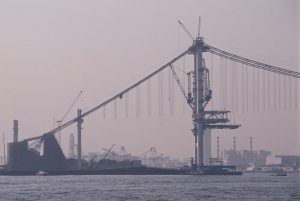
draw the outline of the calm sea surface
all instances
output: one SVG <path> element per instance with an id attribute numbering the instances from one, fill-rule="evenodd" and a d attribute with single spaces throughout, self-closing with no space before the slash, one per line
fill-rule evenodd
<path id="1" fill-rule="evenodd" d="M 55 200 L 59 201 L 68 200 L 121 200 L 155 200 L 157 201 L 170 200 L 241 200 L 245 201 L 252 200 L 268 200 L 272 201 L 295 200 L 300 200 L 300 175 L 290 174 L 286 177 L 274 176 L 270 176 L 270 174 L 258 174 L 245 174 L 241 176 L 111 176 L 107 175 L 103 176 L 23 176 L 19 177 L 13 176 L 0 176 L 0 200 Z"/>

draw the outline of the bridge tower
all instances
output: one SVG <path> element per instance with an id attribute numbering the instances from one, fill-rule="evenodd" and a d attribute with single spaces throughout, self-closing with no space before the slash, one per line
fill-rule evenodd
<path id="1" fill-rule="evenodd" d="M 205 44 L 203 38 L 199 34 L 194 41 L 193 39 L 193 45 L 189 49 L 189 54 L 192 54 L 194 58 L 194 69 L 191 73 L 193 78 L 192 91 L 192 97 L 188 98 L 188 103 L 191 104 L 193 111 L 192 117 L 193 123 L 194 128 L 192 129 L 195 140 L 195 166 L 201 169 L 202 166 L 204 166 L 204 134 L 206 129 L 235 129 L 241 126 L 239 125 L 231 124 L 227 124 L 229 121 L 227 115 L 230 111 L 223 110 L 207 111 L 204 109 L 212 97 L 212 91 L 210 88 L 209 70 L 206 68 L 205 61 L 203 57 L 203 53 L 208 51 L 210 47 Z"/>
<path id="2" fill-rule="evenodd" d="M 195 147 L 197 147 L 197 153 L 194 155 L 197 155 L 197 158 L 195 158 L 195 162 L 200 166 L 202 166 L 204 162 L 203 155 L 203 138 L 205 129 L 204 124 L 204 108 L 205 108 L 204 104 L 205 96 L 204 91 L 205 93 L 204 78 L 204 71 L 205 71 L 203 63 L 203 49 L 204 47 L 203 38 L 198 36 L 195 41 L 194 39 L 191 53 L 194 55 L 194 72 L 193 95 L 194 99 L 193 103 L 194 107 L 193 108 L 193 114 L 194 130 L 195 140 L 197 144 Z"/>

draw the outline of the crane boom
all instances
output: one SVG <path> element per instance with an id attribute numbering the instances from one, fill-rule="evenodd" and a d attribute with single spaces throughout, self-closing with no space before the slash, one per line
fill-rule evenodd
<path id="1" fill-rule="evenodd" d="M 104 160 L 108 155 L 111 151 L 112 149 L 115 145 L 114 143 L 107 152 L 105 156 L 104 156 L 102 160 Z"/>
<path id="2" fill-rule="evenodd" d="M 171 63 L 170 66 L 170 67 L 173 75 L 182 93 L 190 107 L 191 107 L 193 106 L 189 103 L 188 98 L 186 94 L 185 90 L 180 81 L 177 74 L 172 65 Z"/>
<path id="3" fill-rule="evenodd" d="M 57 121 L 59 122 L 63 122 L 74 106 L 77 101 L 80 97 L 83 92 L 82 89 L 77 96 L 75 98 L 72 103 L 69 107 L 66 112 L 61 119 L 62 120 Z"/>
<path id="4" fill-rule="evenodd" d="M 82 89 L 77 96 L 75 98 L 72 103 L 69 107 L 66 112 L 61 119 L 62 120 L 58 120 L 57 122 L 59 128 L 60 127 L 62 123 L 70 112 L 71 110 L 74 106 L 77 101 L 83 92 Z M 61 129 L 58 133 L 59 146 L 60 144 L 61 146 Z"/>
<path id="5" fill-rule="evenodd" d="M 194 41 L 194 37 L 193 36 L 188 30 L 183 23 L 179 20 L 178 21 L 178 22 L 184 30 L 193 41 Z"/>

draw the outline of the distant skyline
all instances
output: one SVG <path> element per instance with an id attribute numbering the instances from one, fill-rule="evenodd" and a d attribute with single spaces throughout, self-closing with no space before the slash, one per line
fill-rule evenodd
<path id="1" fill-rule="evenodd" d="M 192 42 L 176 21 L 181 20 L 193 35 L 197 34 L 198 17 L 201 16 L 201 33 L 206 43 L 235 54 L 276 66 L 300 72 L 300 2 L 296 0 L 254 0 L 242 2 L 238 0 L 218 1 L 214 0 L 162 1 L 131 0 L 125 1 L 104 1 L 54 0 L 42 1 L 32 0 L 24 1 L 1 1 L 0 12 L 0 22 L 1 26 L 0 37 L 0 89 L 1 93 L 0 110 L 0 131 L 5 133 L 6 141 L 12 142 L 12 119 L 19 120 L 19 140 L 43 134 L 56 126 L 55 121 L 61 118 L 79 91 L 83 89 L 83 94 L 66 120 L 76 117 L 76 109 L 81 108 L 85 111 L 106 100 L 166 63 L 190 46 Z M 126 147 L 127 151 L 135 155 L 140 155 L 154 145 L 158 152 L 176 158 L 193 157 L 193 143 L 191 113 L 188 106 L 184 107 L 184 100 L 175 82 L 175 106 L 174 115 L 170 115 L 168 80 L 168 70 L 164 74 L 165 85 L 164 120 L 161 120 L 157 103 L 158 77 L 152 78 L 152 116 L 147 118 L 146 84 L 140 88 L 141 98 L 140 118 L 136 114 L 136 89 L 129 94 L 129 117 L 126 119 L 124 98 L 117 103 L 117 119 L 114 118 L 114 103 L 107 107 L 105 120 L 101 110 L 87 117 L 83 124 L 83 152 L 98 151 L 113 144 Z M 237 137 L 237 149 L 249 149 L 249 136 L 253 136 L 253 150 L 265 149 L 272 151 L 272 155 L 281 154 L 300 154 L 300 126 L 299 122 L 300 92 L 298 86 L 298 110 L 235 113 L 231 120 L 243 126 L 238 130 L 213 130 L 212 135 L 212 154 L 216 155 L 216 136 L 220 136 L 221 149 L 228 149 L 232 147 L 233 136 Z M 67 156 L 70 132 L 76 134 L 76 125 L 62 131 L 63 148 Z M 219 81 L 216 76 L 213 80 L 213 96 L 217 104 Z M 217 76 L 220 69 L 215 56 L 213 67 Z M 186 59 L 185 70 L 192 70 L 191 59 Z M 211 64 L 209 55 L 206 59 L 207 66 Z M 183 69 L 183 60 L 176 67 Z M 0 155 L 4 154 L 1 142 Z"/>

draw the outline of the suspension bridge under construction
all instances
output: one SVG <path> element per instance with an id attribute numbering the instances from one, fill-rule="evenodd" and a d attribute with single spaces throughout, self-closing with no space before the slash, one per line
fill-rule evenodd
<path id="1" fill-rule="evenodd" d="M 14 141 L 8 145 L 8 157 L 7 170 L 20 170 L 19 166 L 24 164 L 24 149 L 28 149 L 28 142 L 38 142 L 39 149 L 43 143 L 44 154 L 43 163 L 45 163 L 44 169 L 51 170 L 59 170 L 64 167 L 55 164 L 62 163 L 64 156 L 62 150 L 56 140 L 54 135 L 73 124 L 77 124 L 77 170 L 82 170 L 82 148 L 81 141 L 84 118 L 102 109 L 105 114 L 105 108 L 110 104 L 114 104 L 114 116 L 116 116 L 116 101 L 125 100 L 125 116 L 128 116 L 128 110 L 129 92 L 136 90 L 136 115 L 140 116 L 140 89 L 141 85 L 146 84 L 147 94 L 147 114 L 151 115 L 151 82 L 153 82 L 153 77 L 158 77 L 159 115 L 162 116 L 164 86 L 162 86 L 164 82 L 163 71 L 169 70 L 169 89 L 171 80 L 176 82 L 187 104 L 190 108 L 192 112 L 192 122 L 193 126 L 191 130 L 194 137 L 194 155 L 193 166 L 197 171 L 201 171 L 204 167 L 203 149 L 204 145 L 203 138 L 207 129 L 237 129 L 242 125 L 230 122 L 229 113 L 254 111 L 287 110 L 296 110 L 298 106 L 298 80 L 300 77 L 300 73 L 280 67 L 273 66 L 249 59 L 220 49 L 207 44 L 200 35 L 200 30 L 195 39 L 180 21 L 181 25 L 191 38 L 193 42 L 189 48 L 155 71 L 141 79 L 137 82 L 87 111 L 83 112 L 78 108 L 77 116 L 65 123 L 58 121 L 58 126 L 55 128 L 38 136 L 18 141 L 18 127 L 16 121 L 14 125 Z M 192 58 L 193 62 L 193 70 L 187 72 L 177 67 L 178 62 L 187 57 Z M 174 98 L 171 92 L 170 101 L 170 111 L 174 111 Z M 217 75 L 221 86 L 214 86 L 213 81 Z M 38 158 L 31 154 L 32 161 Z M 210 66 L 206 65 L 210 55 Z M 219 58 L 219 63 L 217 63 L 215 58 Z M 218 103 L 214 98 L 218 97 Z M 187 79 L 187 87 L 186 84 L 185 76 Z M 249 83 L 253 83 L 250 88 Z M 208 107 L 210 102 L 211 107 Z"/>

